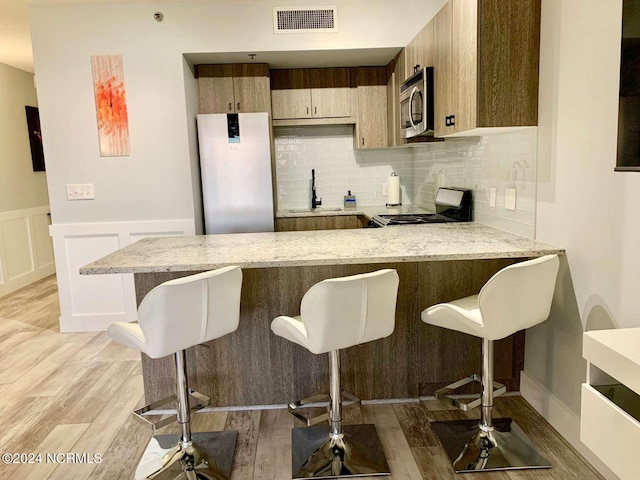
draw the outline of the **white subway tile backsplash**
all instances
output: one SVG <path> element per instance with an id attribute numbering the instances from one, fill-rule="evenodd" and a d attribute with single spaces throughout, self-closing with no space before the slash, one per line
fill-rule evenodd
<path id="1" fill-rule="evenodd" d="M 317 194 L 323 198 L 323 207 L 342 207 L 344 195 L 350 190 L 361 206 L 385 204 L 386 200 L 381 188 L 393 171 L 401 177 L 402 204 L 420 204 L 430 209 L 434 208 L 436 185 L 464 187 L 474 189 L 474 208 L 476 221 L 531 238 L 534 234 L 535 212 L 536 150 L 537 134 L 535 128 L 509 133 L 480 137 L 463 137 L 403 148 L 372 150 L 353 150 L 353 125 L 330 125 L 299 128 L 279 127 L 275 128 L 276 175 L 278 186 L 278 203 L 280 208 L 301 208 L 309 206 L 311 169 L 315 167 Z M 517 188 L 517 209 L 514 213 L 504 208 L 505 188 Z M 496 209 L 488 206 L 488 188 L 497 188 Z"/>

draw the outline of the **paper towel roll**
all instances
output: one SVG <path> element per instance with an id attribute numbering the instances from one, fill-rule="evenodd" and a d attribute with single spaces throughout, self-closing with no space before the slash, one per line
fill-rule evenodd
<path id="1" fill-rule="evenodd" d="M 401 205 L 400 198 L 400 177 L 393 173 L 388 180 L 388 188 L 387 205 Z"/>

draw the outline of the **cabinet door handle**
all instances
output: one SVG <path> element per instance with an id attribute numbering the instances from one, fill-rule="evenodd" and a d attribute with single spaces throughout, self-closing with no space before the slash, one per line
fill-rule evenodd
<path id="1" fill-rule="evenodd" d="M 450 120 L 450 126 L 455 126 L 455 115 L 451 115 Z"/>
<path id="2" fill-rule="evenodd" d="M 237 110 L 240 111 L 240 102 L 238 102 L 237 105 Z"/>
<path id="3" fill-rule="evenodd" d="M 307 116 L 309 113 L 309 107 L 307 107 L 306 110 Z"/>
<path id="4" fill-rule="evenodd" d="M 365 146 L 365 139 L 366 138 L 362 137 L 362 146 Z"/>
<path id="5" fill-rule="evenodd" d="M 230 112 L 231 110 L 232 112 L 232 104 L 233 103 L 229 102 L 229 108 L 228 106 Z"/>
<path id="6" fill-rule="evenodd" d="M 317 107 L 314 107 L 314 114 L 317 114 Z"/>

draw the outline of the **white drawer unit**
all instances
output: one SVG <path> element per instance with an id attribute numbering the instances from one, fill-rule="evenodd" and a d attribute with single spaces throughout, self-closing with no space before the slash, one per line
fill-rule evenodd
<path id="1" fill-rule="evenodd" d="M 588 361 L 587 372 L 587 383 L 582 385 L 581 420 L 580 440 L 591 450 L 622 480 L 638 480 L 640 474 L 638 469 L 636 457 L 640 441 L 640 328 L 605 330 L 584 333 L 583 341 L 583 356 Z"/>

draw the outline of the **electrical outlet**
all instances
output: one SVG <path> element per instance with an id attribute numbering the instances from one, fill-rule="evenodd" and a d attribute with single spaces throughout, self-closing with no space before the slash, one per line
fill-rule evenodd
<path id="1" fill-rule="evenodd" d="M 508 210 L 515 211 L 516 209 L 516 189 L 508 188 L 505 191 L 505 208 Z"/>
<path id="2" fill-rule="evenodd" d="M 384 196 L 388 196 L 388 184 L 386 181 L 382 186 L 382 195 Z"/>
<path id="3" fill-rule="evenodd" d="M 94 184 L 66 184 L 66 192 L 67 200 L 91 200 L 95 199 L 94 188 Z"/>
<path id="4" fill-rule="evenodd" d="M 490 188 L 489 197 L 489 204 L 491 208 L 496 208 L 497 189 L 495 188 Z"/>

